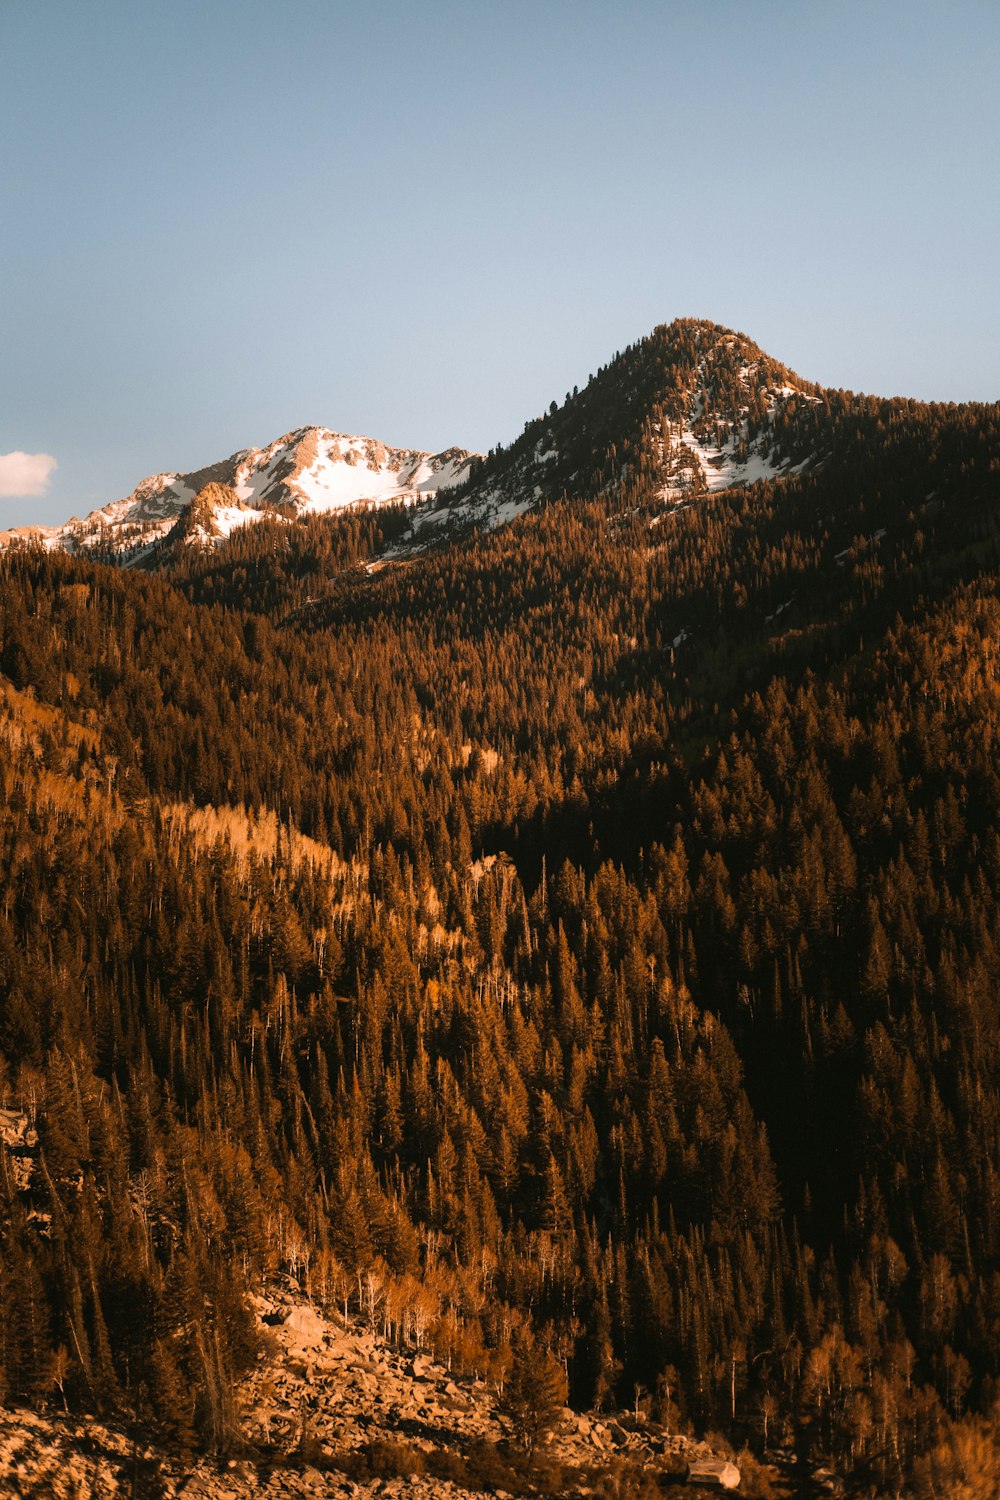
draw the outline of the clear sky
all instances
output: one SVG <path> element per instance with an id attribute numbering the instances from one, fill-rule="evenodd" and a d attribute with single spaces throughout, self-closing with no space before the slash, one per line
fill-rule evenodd
<path id="1" fill-rule="evenodd" d="M 62 519 L 128 493 L 148 472 L 196 467 L 310 422 L 418 448 L 492 447 L 654 325 L 680 315 L 703 316 L 742 330 L 805 377 L 833 386 L 943 400 L 1000 399 L 1000 4 L 995 0 L 428 0 L 0 0 L 0 526 Z"/>

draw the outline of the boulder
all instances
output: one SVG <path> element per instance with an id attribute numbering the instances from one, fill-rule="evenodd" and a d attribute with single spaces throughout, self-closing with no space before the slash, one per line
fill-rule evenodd
<path id="1" fill-rule="evenodd" d="M 727 1459 L 713 1457 L 694 1460 L 688 1465 L 687 1482 L 724 1489 L 736 1489 L 740 1483 L 740 1472 L 736 1465 Z"/>
<path id="2" fill-rule="evenodd" d="M 328 1331 L 325 1319 L 312 1307 L 305 1305 L 299 1305 L 291 1309 L 285 1317 L 283 1326 L 291 1336 L 290 1340 L 298 1349 L 318 1347 L 322 1345 Z"/>

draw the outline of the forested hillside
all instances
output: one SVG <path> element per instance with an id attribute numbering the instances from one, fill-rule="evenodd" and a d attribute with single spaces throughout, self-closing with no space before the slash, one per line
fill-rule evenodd
<path id="1" fill-rule="evenodd" d="M 1000 1384 L 1000 408 L 927 406 L 820 390 L 756 353 L 704 325 L 674 325 L 634 347 L 479 468 L 469 485 L 541 484 L 540 504 L 511 526 L 401 559 L 409 522 L 401 509 L 260 522 L 211 551 L 171 547 L 146 574 L 26 548 L 0 557 L 0 1102 L 37 1128 L 38 1147 L 8 1142 L 0 1185 L 0 1379 L 8 1400 L 149 1413 L 179 1440 L 224 1446 L 233 1427 L 232 1384 L 256 1356 L 246 1293 L 280 1270 L 322 1298 L 364 1307 L 395 1336 L 500 1380 L 518 1346 L 547 1347 L 564 1363 L 575 1403 L 646 1402 L 666 1420 L 834 1464 L 860 1493 L 934 1492 L 970 1451 L 998 1456 L 993 1414 Z M 674 423 L 732 464 L 770 463 L 771 478 L 717 490 L 671 436 Z"/>

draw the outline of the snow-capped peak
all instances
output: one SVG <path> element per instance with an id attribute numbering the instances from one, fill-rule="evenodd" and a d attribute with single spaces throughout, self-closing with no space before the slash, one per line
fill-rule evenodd
<path id="1" fill-rule="evenodd" d="M 473 454 L 454 448 L 438 454 L 389 448 L 375 439 L 333 432 L 325 428 L 309 427 L 287 434 L 262 450 L 252 448 L 239 456 L 231 485 L 239 499 L 253 506 L 291 503 L 297 513 L 316 513 L 363 502 L 410 501 L 426 497 L 465 480 Z"/>
<path id="2" fill-rule="evenodd" d="M 126 497 L 58 527 L 21 528 L 10 536 L 40 541 L 50 549 L 107 551 L 134 561 L 145 555 L 185 517 L 184 540 L 208 546 L 267 515 L 302 516 L 359 505 L 414 504 L 465 481 L 474 455 L 456 447 L 438 453 L 389 447 L 374 439 L 313 426 L 289 432 L 263 448 L 246 448 L 219 463 L 188 473 L 166 472 L 148 476 Z"/>

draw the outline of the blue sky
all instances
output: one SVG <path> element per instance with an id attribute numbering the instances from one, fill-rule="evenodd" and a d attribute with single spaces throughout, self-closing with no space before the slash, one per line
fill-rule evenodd
<path id="1" fill-rule="evenodd" d="M 0 494 L 0 526 L 62 519 L 128 493 L 148 472 L 196 467 L 309 422 L 423 448 L 492 446 L 657 323 L 682 315 L 704 316 L 743 330 L 804 376 L 834 386 L 944 400 L 1000 399 L 1000 172 L 1000 9 L 995 0 L 827 0 L 514 0 L 348 4 L 293 0 L 0 0 L 0 456 L 0 489 L 40 488 L 41 494 Z"/>

